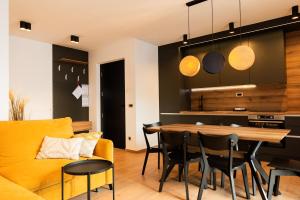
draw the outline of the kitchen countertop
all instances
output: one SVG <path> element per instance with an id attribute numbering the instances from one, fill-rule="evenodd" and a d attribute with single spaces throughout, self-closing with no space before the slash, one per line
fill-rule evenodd
<path id="1" fill-rule="evenodd" d="M 228 116 L 240 116 L 257 115 L 283 115 L 287 117 L 300 117 L 300 112 L 294 112 L 290 111 L 286 112 L 261 112 L 243 111 L 181 111 L 177 113 L 159 113 L 162 115 L 190 115 L 188 116 L 195 115 L 209 115 Z"/>

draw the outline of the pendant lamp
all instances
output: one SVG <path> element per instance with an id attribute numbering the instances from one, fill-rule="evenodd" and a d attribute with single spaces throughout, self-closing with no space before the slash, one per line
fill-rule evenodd
<path id="1" fill-rule="evenodd" d="M 194 56 L 188 55 L 190 56 L 185 56 L 181 61 L 179 67 L 180 72 L 184 75 L 189 77 L 193 77 L 194 76 L 199 72 L 200 68 L 200 62 L 198 58 Z"/>
<path id="2" fill-rule="evenodd" d="M 240 45 L 231 50 L 228 60 L 229 60 L 229 64 L 235 69 L 241 71 L 249 69 L 254 63 L 255 61 L 255 54 L 252 48 L 251 48 L 247 45 Z M 241 7 L 241 0 L 239 0 L 239 4 L 240 20 L 240 39 L 241 41 L 242 30 L 241 32 L 242 26 Z"/>
<path id="3" fill-rule="evenodd" d="M 199 72 L 200 68 L 200 62 L 198 58 L 194 56 L 188 55 L 189 56 L 185 56 L 181 61 L 179 67 L 179 71 L 185 76 L 192 77 L 196 75 Z M 183 43 L 184 45 L 188 44 L 188 39 L 190 39 L 190 34 L 189 17 L 189 5 L 188 7 L 188 36 L 186 33 L 183 37 Z"/>
<path id="4" fill-rule="evenodd" d="M 208 52 L 204 57 L 202 61 L 203 67 L 206 72 L 211 74 L 215 74 L 221 72 L 223 69 L 225 65 L 225 60 L 224 56 L 220 53 L 216 51 L 210 51 L 212 52 Z M 213 27 L 214 23 L 213 12 L 213 0 L 211 0 L 212 19 L 212 43 L 214 40 L 214 31 Z"/>

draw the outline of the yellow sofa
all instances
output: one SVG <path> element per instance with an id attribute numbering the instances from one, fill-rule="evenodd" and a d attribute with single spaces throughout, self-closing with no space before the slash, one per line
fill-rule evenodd
<path id="1" fill-rule="evenodd" d="M 62 119 L 27 121 L 4 121 L 0 122 L 0 199 L 6 200 L 23 199 L 43 199 L 52 200 L 61 199 L 61 167 L 73 161 L 65 159 L 51 159 L 39 160 L 35 159 L 45 136 L 67 138 L 73 137 L 72 122 L 71 118 L 64 118 Z M 65 175 L 65 199 L 73 197 L 86 192 L 86 176 L 73 176 Z M 100 139 L 95 149 L 93 158 L 98 159 L 105 159 L 113 162 L 113 144 L 110 140 Z M 112 183 L 112 170 L 91 176 L 91 188 L 95 188 Z"/>

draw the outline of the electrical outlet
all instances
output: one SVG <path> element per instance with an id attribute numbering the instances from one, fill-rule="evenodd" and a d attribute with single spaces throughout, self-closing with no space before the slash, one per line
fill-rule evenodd
<path id="1" fill-rule="evenodd" d="M 236 97 L 243 97 L 243 92 L 236 92 Z"/>

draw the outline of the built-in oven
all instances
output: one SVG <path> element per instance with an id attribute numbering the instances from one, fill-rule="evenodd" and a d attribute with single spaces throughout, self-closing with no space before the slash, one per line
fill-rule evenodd
<path id="1" fill-rule="evenodd" d="M 266 128 L 283 129 L 285 128 L 285 116 L 281 115 L 249 115 L 248 118 L 248 125 L 251 127 Z"/>
<path id="2" fill-rule="evenodd" d="M 285 116 L 281 115 L 249 115 L 248 118 L 248 124 L 250 127 L 265 128 L 281 129 L 285 129 Z M 264 143 L 258 154 L 258 156 L 262 159 L 260 160 L 265 160 L 269 161 L 278 154 L 282 152 L 286 147 L 286 139 L 283 139 L 280 144 L 268 143 Z"/>

